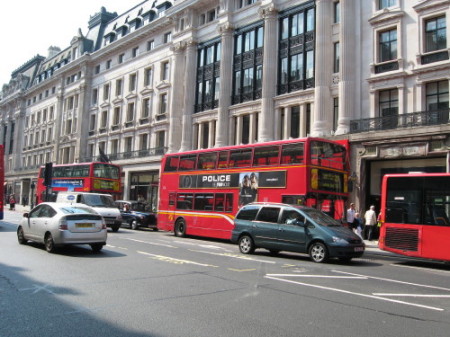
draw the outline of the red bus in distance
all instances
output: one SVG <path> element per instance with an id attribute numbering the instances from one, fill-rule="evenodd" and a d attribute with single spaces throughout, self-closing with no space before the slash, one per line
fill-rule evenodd
<path id="1" fill-rule="evenodd" d="M 381 218 L 382 224 L 380 229 L 379 248 L 388 251 L 407 256 L 450 261 L 450 173 L 412 173 L 410 174 L 389 174 L 384 176 L 382 181 L 381 210 Z"/>
<path id="2" fill-rule="evenodd" d="M 348 180 L 348 164 L 347 147 L 340 143 L 318 138 L 306 138 L 302 139 L 287 140 L 193 151 L 165 155 L 161 164 L 160 191 L 158 217 L 158 229 L 172 231 L 178 236 L 190 235 L 224 239 L 230 239 L 234 217 L 239 207 L 251 202 L 277 202 L 306 205 L 320 209 L 337 219 L 342 219 L 348 194 L 347 188 Z"/>
<path id="3" fill-rule="evenodd" d="M 64 191 L 103 193 L 120 196 L 121 192 L 121 174 L 120 167 L 114 164 L 98 162 L 91 162 L 89 163 L 65 164 L 53 165 L 52 183 L 49 194 L 52 202 L 56 197 L 57 192 Z M 36 188 L 36 205 L 45 201 L 46 191 L 46 186 L 44 186 L 45 166 L 40 168 Z"/>
<path id="4" fill-rule="evenodd" d="M 4 195 L 4 146 L 0 144 L 0 185 L 1 183 L 0 192 L 0 220 L 4 218 L 4 200 L 5 202 Z"/>

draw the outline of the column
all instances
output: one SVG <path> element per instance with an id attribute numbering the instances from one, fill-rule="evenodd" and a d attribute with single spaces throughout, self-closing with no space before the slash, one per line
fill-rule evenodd
<path id="1" fill-rule="evenodd" d="M 182 134 L 181 147 L 180 151 L 185 151 L 192 150 L 193 146 L 192 142 L 193 138 L 193 133 L 192 116 L 194 111 L 196 84 L 196 42 L 192 40 L 187 42 L 185 74 L 184 100 L 182 114 Z"/>
<path id="2" fill-rule="evenodd" d="M 221 35 L 221 50 L 220 73 L 220 82 L 219 101 L 217 125 L 216 140 L 216 146 L 219 147 L 230 145 L 229 130 L 229 120 L 228 111 L 231 104 L 233 69 L 232 70 L 233 56 L 233 28 L 228 22 L 219 26 L 219 32 Z"/>
<path id="3" fill-rule="evenodd" d="M 209 126 L 208 143 L 208 148 L 212 148 L 214 145 L 215 127 L 215 120 L 211 120 L 210 122 L 209 120 Z"/>
<path id="4" fill-rule="evenodd" d="M 236 129 L 235 133 L 236 137 L 236 144 L 239 145 L 242 143 L 242 134 L 243 120 L 242 116 L 237 116 Z"/>
<path id="5" fill-rule="evenodd" d="M 276 66 L 278 61 L 277 57 L 278 33 L 278 24 L 277 16 L 278 12 L 273 3 L 270 3 L 260 9 L 260 14 L 264 20 L 264 44 L 263 67 L 263 80 L 262 87 L 261 110 L 259 121 L 259 141 L 263 142 L 274 140 L 274 132 L 273 128 L 274 122 L 274 103 L 273 99 L 276 95 L 277 77 L 276 79 L 277 68 Z"/>
<path id="6" fill-rule="evenodd" d="M 204 148 L 203 140 L 204 134 L 204 123 L 199 123 L 198 125 L 198 129 L 197 142 L 199 150 Z"/>
<path id="7" fill-rule="evenodd" d="M 281 125 L 280 127 L 281 119 L 281 110 L 283 109 L 279 107 L 275 109 L 274 128 L 274 139 L 278 140 L 281 139 Z"/>
<path id="8" fill-rule="evenodd" d="M 284 109 L 285 113 L 284 124 L 284 139 L 289 139 L 291 134 L 291 118 L 292 108 L 293 107 L 289 106 Z"/>
<path id="9" fill-rule="evenodd" d="M 182 111 L 184 99 L 183 98 L 183 86 L 186 81 L 183 75 L 179 75 L 184 73 L 184 43 L 180 42 L 175 44 L 170 48 L 173 53 L 172 61 L 170 65 L 172 90 L 170 94 L 170 100 L 169 104 L 170 108 L 169 113 L 168 153 L 179 151 L 181 144 L 182 116 Z"/>
<path id="10" fill-rule="evenodd" d="M 73 120 L 76 118 L 77 123 L 76 128 L 76 133 L 78 136 L 76 140 L 76 145 L 74 151 L 74 162 L 81 162 L 84 157 L 86 157 L 88 135 L 90 118 L 89 117 L 89 100 L 85 98 L 88 94 L 86 88 L 86 84 L 83 82 L 80 86 L 78 105 L 77 109 L 74 112 Z"/>
<path id="11" fill-rule="evenodd" d="M 355 21 L 354 6 L 354 2 L 350 0 L 341 0 L 341 14 L 340 33 L 341 39 L 340 43 L 341 49 L 341 66 L 340 71 L 339 94 L 340 103 L 339 106 L 339 113 L 338 126 L 336 131 L 336 135 L 349 133 L 350 129 L 350 122 L 354 115 L 355 74 L 355 42 L 355 29 L 354 25 Z"/>
<path id="12" fill-rule="evenodd" d="M 314 100 L 316 104 L 313 111 L 314 120 L 311 132 L 312 136 L 320 137 L 329 136 L 331 133 L 332 109 L 331 104 L 332 100 L 330 91 L 332 68 L 332 54 L 330 51 L 331 46 L 332 26 L 330 21 L 333 16 L 332 11 L 333 3 L 330 1 L 320 0 L 316 0 L 316 38 L 315 61 L 315 95 Z"/>
<path id="13" fill-rule="evenodd" d="M 249 143 L 251 144 L 255 143 L 256 139 L 256 127 L 257 129 L 256 120 L 256 112 L 250 114 L 249 137 Z"/>
<path id="14" fill-rule="evenodd" d="M 308 137 L 307 136 L 307 113 L 306 104 L 301 104 L 300 107 L 300 138 Z"/>
<path id="15" fill-rule="evenodd" d="M 64 133 L 60 131 L 63 121 L 63 114 L 64 92 L 64 79 L 61 79 L 61 87 L 58 92 L 57 97 L 57 102 L 56 107 L 54 112 L 55 122 L 54 133 L 55 137 L 55 141 L 53 154 L 53 158 L 50 160 L 55 164 L 61 163 L 59 159 L 63 156 L 60 150 L 61 135 Z"/>

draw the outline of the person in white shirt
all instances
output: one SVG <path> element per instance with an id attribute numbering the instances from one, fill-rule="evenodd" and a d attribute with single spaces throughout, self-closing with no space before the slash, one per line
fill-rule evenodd
<path id="1" fill-rule="evenodd" d="M 377 223 L 377 219 L 375 211 L 375 206 L 371 205 L 369 210 L 366 211 L 364 216 L 365 222 L 364 233 L 364 237 L 368 239 L 370 241 L 372 241 L 373 237 L 374 230 Z"/>
<path id="2" fill-rule="evenodd" d="M 347 211 L 347 215 L 346 218 L 349 230 L 354 228 L 355 216 L 356 211 L 355 210 L 355 204 L 351 202 L 350 207 Z"/>

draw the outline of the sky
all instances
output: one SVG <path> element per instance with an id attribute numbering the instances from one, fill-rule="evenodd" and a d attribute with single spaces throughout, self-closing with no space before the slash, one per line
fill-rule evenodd
<path id="1" fill-rule="evenodd" d="M 12 1 L 1 1 L 0 6 L 0 60 L 0 91 L 3 84 L 9 83 L 12 72 L 20 67 L 37 55 L 47 57 L 49 46 L 56 46 L 62 49 L 69 47 L 71 39 L 77 35 L 79 27 L 84 35 L 88 32 L 88 20 L 104 6 L 108 12 L 116 12 L 120 15 L 145 0 L 83 0 L 73 1 L 51 0 L 28 0 L 22 1 L 14 0 Z"/>

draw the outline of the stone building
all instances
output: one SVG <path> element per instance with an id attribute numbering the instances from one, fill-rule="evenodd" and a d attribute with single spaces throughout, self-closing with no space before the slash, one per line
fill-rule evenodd
<path id="1" fill-rule="evenodd" d="M 65 49 L 50 47 L 47 57 L 37 56 L 12 72 L 10 83 L 3 85 L 0 104 L 0 142 L 5 144 L 5 191 L 29 200 L 39 167 L 47 162 L 64 163 L 94 161 L 102 149 L 114 163 L 122 165 L 124 199 L 134 199 L 141 193 L 156 206 L 161 155 L 170 152 L 311 136 L 349 140 L 351 145 L 352 198 L 361 210 L 379 201 L 381 175 L 388 172 L 423 171 L 441 172 L 449 169 L 449 91 L 450 69 L 447 25 L 450 15 L 450 0 L 189 0 L 167 1 L 142 1 L 120 16 L 103 8 L 89 19 L 87 32 L 78 31 Z"/>

